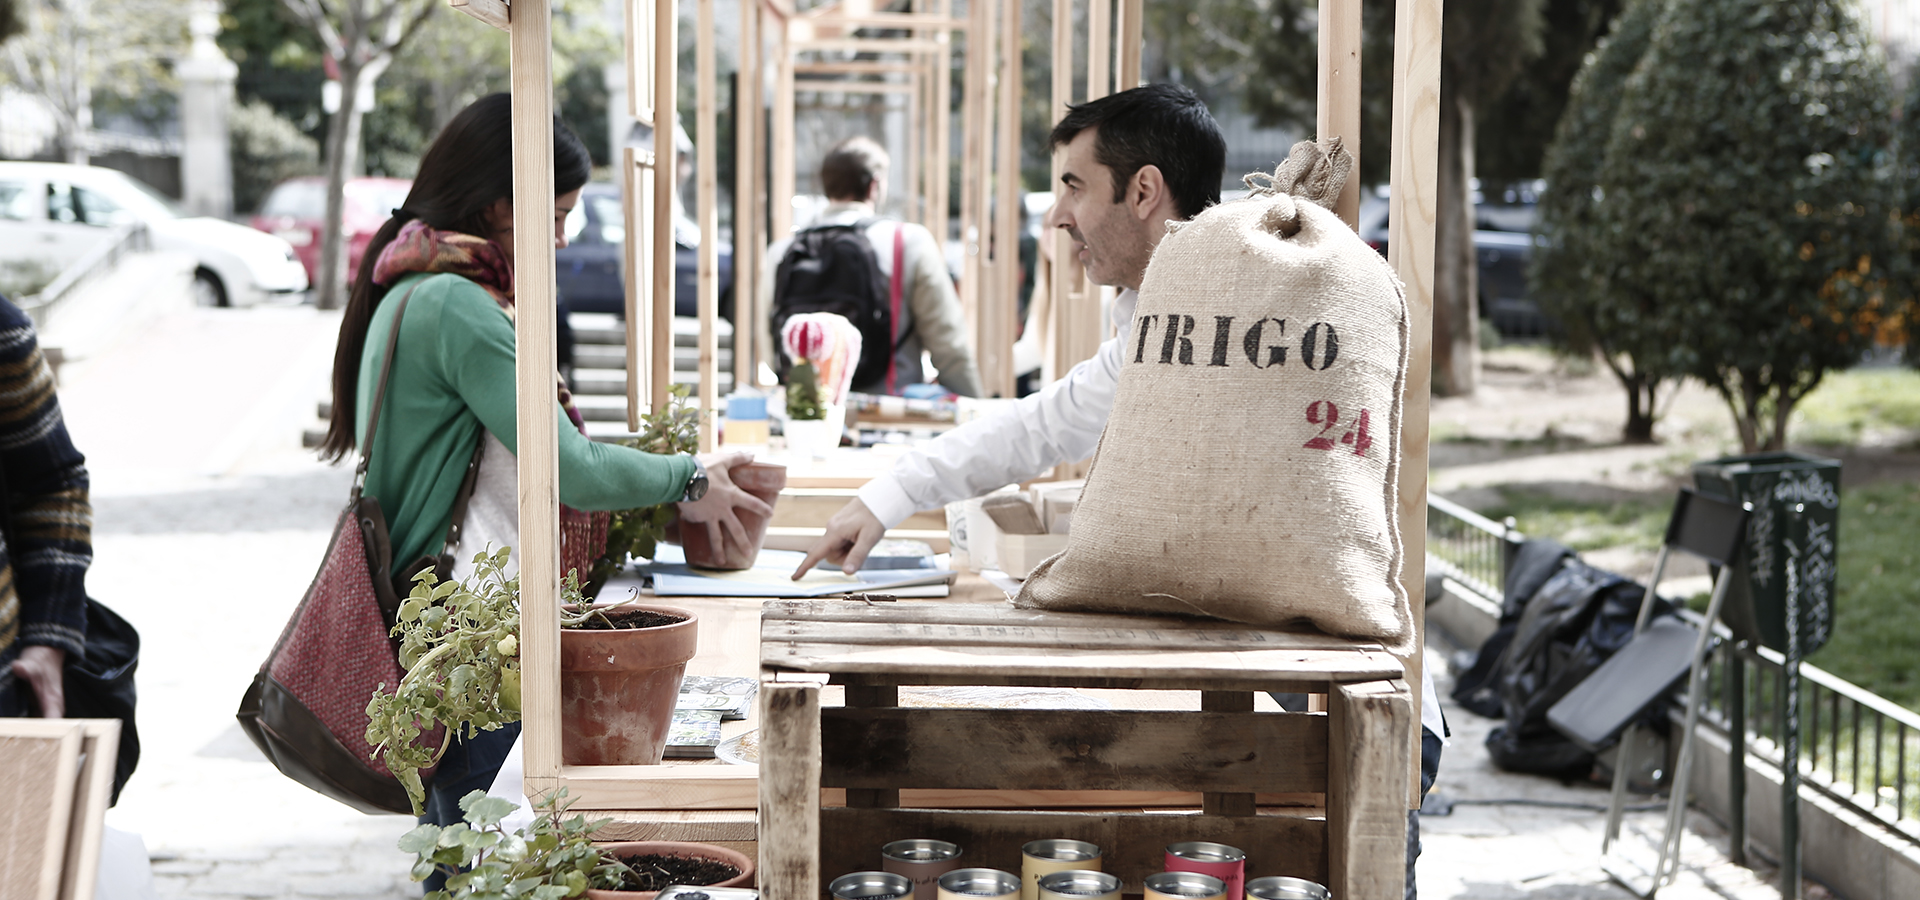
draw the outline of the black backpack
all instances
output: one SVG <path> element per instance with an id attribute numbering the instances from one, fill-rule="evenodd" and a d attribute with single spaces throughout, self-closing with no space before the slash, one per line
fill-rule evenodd
<path id="1" fill-rule="evenodd" d="M 787 320 L 795 314 L 816 312 L 834 313 L 845 317 L 861 331 L 862 347 L 852 384 L 863 385 L 886 382 L 892 365 L 897 298 L 865 233 L 878 219 L 867 218 L 849 225 L 818 226 L 797 232 L 776 269 L 771 316 L 772 336 L 777 355 L 777 371 L 783 383 L 792 363 L 779 336 Z"/>

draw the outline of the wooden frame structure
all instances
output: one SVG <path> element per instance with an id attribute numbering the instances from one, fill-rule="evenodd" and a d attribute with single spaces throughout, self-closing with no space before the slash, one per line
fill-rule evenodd
<path id="1" fill-rule="evenodd" d="M 580 767 L 561 764 L 557 602 L 560 576 L 554 369 L 551 0 L 449 0 L 459 10 L 511 33 L 516 266 L 519 507 L 522 577 L 526 789 L 530 795 L 567 787 L 578 809 L 637 811 L 681 837 L 707 840 L 753 840 L 756 773 L 737 767 Z M 917 99 L 925 156 L 913 167 L 928 219 L 942 219 L 950 134 L 940 111 L 950 107 L 942 61 L 951 59 L 953 34 L 969 37 L 967 60 L 962 122 L 962 231 L 967 311 L 981 355 L 988 387 L 1009 392 L 1016 239 L 996 261 L 987 246 L 988 212 L 997 210 L 992 227 L 1011 237 L 1018 221 L 1019 2 L 1013 0 L 971 2 L 965 24 L 950 18 L 952 0 L 912 0 L 924 12 L 892 13 L 852 10 L 812 17 L 813 34 L 795 37 L 796 13 L 781 0 L 748 0 L 741 24 L 749 47 L 765 44 L 764 24 L 776 44 L 771 144 L 791 154 L 794 79 L 819 63 L 798 61 L 801 52 L 850 49 L 905 56 L 899 63 L 840 62 L 845 74 L 905 75 L 908 95 Z M 1413 338 L 1404 407 L 1399 519 L 1406 562 L 1401 577 L 1411 597 L 1423 592 L 1440 47 L 1442 0 L 1397 0 L 1391 146 L 1390 261 L 1407 288 Z M 630 92 L 638 121 L 652 127 L 652 148 L 628 148 L 621 177 L 629 187 L 629 415 L 637 419 L 643 391 L 655 407 L 664 402 L 671 371 L 673 139 L 677 0 L 627 0 Z M 713 0 L 700 3 L 698 142 L 701 155 L 701 399 L 708 410 L 717 406 L 714 343 L 714 144 Z M 1359 155 L 1360 0 L 1320 0 L 1320 136 L 1339 136 Z M 758 116 L 740 116 L 739 139 L 753 165 L 739 166 L 736 282 L 743 322 L 758 321 L 751 301 L 764 220 L 777 235 L 790 228 L 793 165 L 772 165 L 768 191 L 758 188 Z M 1141 0 L 1093 0 L 1090 81 L 1102 93 L 1115 70 L 1125 85 L 1138 80 Z M 1092 291 L 1065 267 L 1054 276 L 1055 304 L 1055 367 L 1090 348 L 1100 325 Z M 749 375 L 767 349 L 751 324 L 736 339 L 736 373 Z M 873 24 L 901 27 L 908 36 L 882 39 L 821 33 L 822 25 L 847 29 Z M 756 67 L 741 77 L 743 107 L 757 110 L 763 86 Z M 1357 215 L 1357 186 L 1350 184 L 1337 211 L 1351 224 Z M 1421 657 L 1403 660 L 1418 709 Z M 1058 34 L 1073 0 L 1056 0 L 1056 48 L 1073 44 Z M 1064 106 L 1071 79 L 1055 74 L 1055 109 Z M 1105 43 L 1116 7 L 1122 48 Z M 650 285 L 650 309 L 642 313 L 640 285 Z M 1424 632 L 1421 605 L 1415 602 L 1416 625 Z M 1417 776 L 1408 792 L 1417 801 Z"/>

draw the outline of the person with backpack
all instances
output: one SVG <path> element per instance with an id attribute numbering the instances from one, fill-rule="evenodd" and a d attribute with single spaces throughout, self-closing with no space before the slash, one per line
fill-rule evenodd
<path id="1" fill-rule="evenodd" d="M 862 331 L 862 353 L 853 378 L 853 390 L 873 394 L 901 394 L 908 385 L 927 381 L 921 360 L 923 351 L 929 356 L 941 387 L 961 396 L 980 397 L 980 374 L 965 332 L 961 306 L 937 243 L 926 227 L 879 217 L 875 212 L 884 199 L 889 158 L 880 144 L 863 136 L 838 142 L 823 158 L 819 175 L 829 204 L 811 224 L 772 246 L 766 258 L 774 268 L 761 281 L 763 307 L 769 310 L 773 346 L 781 347 L 779 336 L 787 319 L 799 313 L 828 312 L 844 316 Z M 792 362 L 781 355 L 778 368 L 783 379 Z"/>

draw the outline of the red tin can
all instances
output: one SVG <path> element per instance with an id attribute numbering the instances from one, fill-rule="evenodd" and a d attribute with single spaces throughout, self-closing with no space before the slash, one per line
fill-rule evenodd
<path id="1" fill-rule="evenodd" d="M 1196 872 L 1217 878 L 1226 883 L 1226 897 L 1232 899 L 1244 897 L 1244 875 L 1246 856 L 1242 850 L 1220 843 L 1195 841 L 1170 844 L 1166 849 L 1165 870 L 1169 872 Z"/>

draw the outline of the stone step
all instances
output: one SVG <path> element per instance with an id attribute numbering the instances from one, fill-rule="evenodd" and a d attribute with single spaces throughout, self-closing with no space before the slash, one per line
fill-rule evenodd
<path id="1" fill-rule="evenodd" d="M 574 313 L 569 319 L 574 331 L 576 346 L 591 345 L 624 345 L 626 331 L 624 321 L 612 315 Z M 673 325 L 675 347 L 696 347 L 698 338 L 698 320 L 690 317 L 675 317 Z M 731 348 L 733 333 L 731 324 L 722 319 L 715 322 L 718 343 L 721 348 Z"/>
<path id="2" fill-rule="evenodd" d="M 575 347 L 574 362 L 576 369 L 609 369 L 624 370 L 627 362 L 625 345 L 596 345 L 580 344 Z M 691 373 L 697 369 L 699 360 L 699 350 L 692 346 L 676 346 L 673 351 L 675 369 Z M 716 357 L 716 364 L 721 371 L 731 370 L 733 362 L 731 349 L 721 348 Z"/>
<path id="3" fill-rule="evenodd" d="M 570 383 L 576 396 L 625 396 L 627 375 L 624 369 L 597 369 L 577 368 Z M 672 382 L 676 384 L 686 384 L 693 387 L 697 396 L 698 373 L 677 368 L 673 374 Z M 730 370 L 723 367 L 719 373 L 719 394 L 724 396 L 733 390 L 733 378 Z"/>

